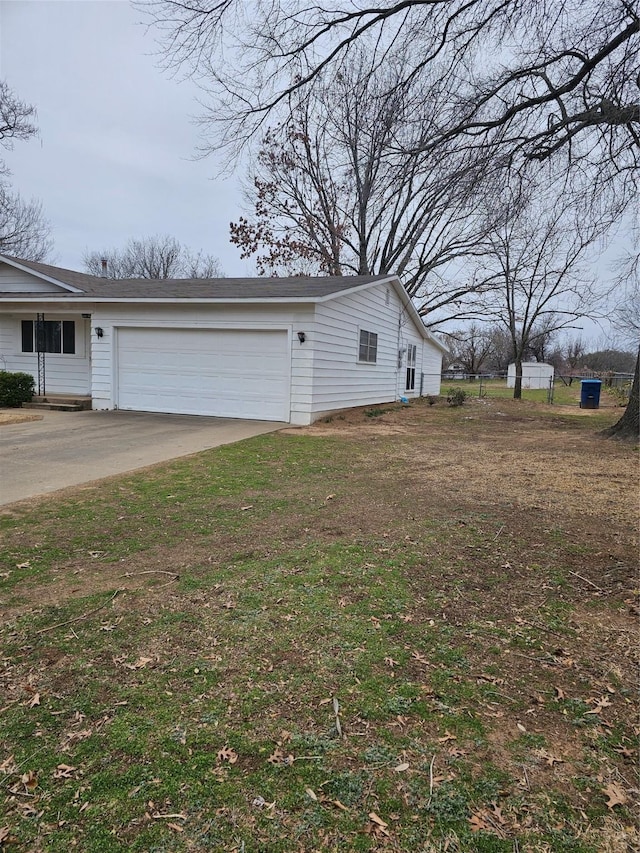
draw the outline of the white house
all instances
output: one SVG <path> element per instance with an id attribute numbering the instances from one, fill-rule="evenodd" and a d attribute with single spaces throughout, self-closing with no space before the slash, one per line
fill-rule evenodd
<path id="1" fill-rule="evenodd" d="M 522 362 L 522 389 L 549 389 L 554 377 L 554 367 L 550 364 L 534 362 Z M 515 388 L 516 370 L 515 363 L 508 365 L 507 382 L 507 388 Z"/>
<path id="2" fill-rule="evenodd" d="M 338 409 L 439 393 L 442 356 L 448 349 L 426 328 L 398 278 L 390 275 L 346 277 L 141 280 L 113 280 L 0 255 L 0 369 L 32 373 L 39 393 L 91 396 L 93 409 L 120 409 L 246 418 L 308 424 L 324 414 Z"/>

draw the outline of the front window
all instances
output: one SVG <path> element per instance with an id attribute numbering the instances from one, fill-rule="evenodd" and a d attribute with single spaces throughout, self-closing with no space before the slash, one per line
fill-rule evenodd
<path id="1" fill-rule="evenodd" d="M 377 334 L 370 331 L 360 330 L 359 345 L 359 362 L 376 363 L 377 359 Z"/>
<path id="2" fill-rule="evenodd" d="M 47 320 L 40 324 L 31 320 L 22 320 L 22 352 L 36 352 L 71 354 L 75 354 L 76 350 L 75 343 L 75 321 L 69 320 Z"/>

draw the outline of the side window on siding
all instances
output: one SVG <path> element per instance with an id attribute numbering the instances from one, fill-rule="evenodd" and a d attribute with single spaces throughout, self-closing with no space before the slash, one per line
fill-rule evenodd
<path id="1" fill-rule="evenodd" d="M 416 361 L 417 349 L 416 345 L 409 345 L 407 349 L 406 385 L 406 390 L 415 390 L 415 385 Z"/>
<path id="2" fill-rule="evenodd" d="M 361 362 L 372 363 L 376 363 L 377 359 L 377 333 L 369 332 L 370 331 L 360 330 L 359 345 L 359 355 L 358 360 Z"/>
<path id="3" fill-rule="evenodd" d="M 34 351 L 34 336 L 33 321 L 27 320 L 23 320 L 21 325 L 22 329 L 22 352 L 29 353 Z"/>
<path id="4" fill-rule="evenodd" d="M 62 321 L 62 353 L 67 354 L 75 354 L 75 321 Z"/>

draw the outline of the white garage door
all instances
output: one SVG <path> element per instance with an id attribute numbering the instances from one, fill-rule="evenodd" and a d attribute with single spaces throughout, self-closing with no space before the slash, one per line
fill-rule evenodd
<path id="1" fill-rule="evenodd" d="M 134 328 L 120 328 L 118 332 L 117 367 L 117 404 L 120 409 L 283 421 L 289 421 L 289 366 L 288 339 L 286 331 Z"/>

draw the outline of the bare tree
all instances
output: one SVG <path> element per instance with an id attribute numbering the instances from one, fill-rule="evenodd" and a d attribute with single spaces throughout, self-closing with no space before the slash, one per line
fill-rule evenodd
<path id="1" fill-rule="evenodd" d="M 0 252 L 21 258 L 36 261 L 44 259 L 51 250 L 50 226 L 43 213 L 41 205 L 37 200 L 26 201 L 17 193 L 11 190 L 9 181 L 10 173 L 4 161 L 0 158 Z M 37 131 L 34 121 L 35 117 L 35 108 L 20 100 L 9 87 L 6 81 L 0 80 L 0 146 L 10 150 L 16 140 L 21 141 L 26 140 L 35 135 Z"/>
<path id="2" fill-rule="evenodd" d="M 551 336 L 561 329 L 575 328 L 576 321 L 594 309 L 603 296 L 592 287 L 586 270 L 590 250 L 607 227 L 607 223 L 582 218 L 582 212 L 569 197 L 544 195 L 540 187 L 531 186 L 527 195 L 506 196 L 502 206 L 503 222 L 490 238 L 490 249 L 480 262 L 483 276 L 499 286 L 484 303 L 485 316 L 492 317 L 508 332 L 516 368 L 514 398 L 520 398 L 522 390 L 522 363 L 535 346 L 536 338 Z"/>
<path id="3" fill-rule="evenodd" d="M 139 239 L 130 239 L 122 249 L 85 252 L 83 260 L 86 271 L 94 275 L 117 279 L 219 278 L 223 275 L 218 259 L 201 251 L 194 253 L 170 235 L 156 235 Z"/>
<path id="4" fill-rule="evenodd" d="M 415 125 L 437 124 L 451 94 L 422 80 L 400 87 L 404 62 L 391 62 L 383 69 L 372 68 L 367 53 L 359 52 L 338 73 L 323 76 L 308 100 L 293 99 L 287 120 L 264 135 L 246 196 L 254 214 L 231 224 L 231 241 L 240 247 L 243 257 L 256 257 L 259 274 L 298 274 L 301 263 L 331 275 L 397 273 L 430 326 L 443 317 L 464 319 L 469 294 L 481 288 L 478 282 L 467 277 L 453 281 L 446 279 L 452 261 L 479 254 L 492 225 L 488 206 L 478 204 L 478 197 L 494 188 L 496 164 L 474 153 L 443 150 L 437 158 L 419 151 L 413 143 Z"/>
<path id="5" fill-rule="evenodd" d="M 569 339 L 566 343 L 563 354 L 565 362 L 571 371 L 573 371 L 583 362 L 586 350 L 584 343 L 581 336 L 577 336 Z"/>
<path id="6" fill-rule="evenodd" d="M 526 352 L 524 354 L 524 358 L 532 358 L 539 362 L 547 362 L 554 351 L 554 345 L 557 337 L 558 327 L 558 316 L 554 313 L 544 314 L 544 317 L 532 327 Z"/>
<path id="7" fill-rule="evenodd" d="M 36 111 L 34 107 L 20 100 L 10 88 L 5 80 L 0 80 L 0 145 L 6 149 L 11 149 L 15 140 L 27 140 L 37 133 L 37 128 L 34 123 Z M 0 175 L 9 173 L 3 161 L 0 161 Z"/>
<path id="8" fill-rule="evenodd" d="M 473 322 L 468 328 L 460 329 L 451 332 L 446 335 L 446 340 L 454 361 L 462 366 L 465 372 L 473 376 L 480 374 L 493 355 L 494 345 L 492 330 L 485 325 Z"/>
<path id="9" fill-rule="evenodd" d="M 17 193 L 12 193 L 6 184 L 0 182 L 0 253 L 28 260 L 37 261 L 43 260 L 50 252 L 53 245 L 50 235 L 50 226 L 43 213 L 41 203 L 35 200 L 26 201 Z"/>
<path id="10" fill-rule="evenodd" d="M 328 5 L 293 1 L 244 3 L 238 0 L 138 0 L 138 5 L 159 33 L 167 67 L 196 75 L 212 100 L 202 122 L 217 129 L 210 143 L 215 147 L 234 146 L 252 136 L 268 114 L 276 110 L 292 92 L 307 92 L 326 69 L 340 64 L 364 37 L 374 46 L 373 60 L 382 66 L 401 44 L 408 58 L 402 81 L 406 84 L 430 69 L 457 81 L 458 93 L 451 101 L 447 119 L 424 136 L 423 146 L 430 149 L 454 139 L 465 145 L 499 145 L 514 157 L 537 162 L 548 160 L 560 151 L 601 167 L 600 178 L 622 180 L 630 191 L 638 154 L 640 115 L 637 84 L 640 20 L 636 4 L 625 0 L 409 0 L 356 4 L 347 0 Z"/>

